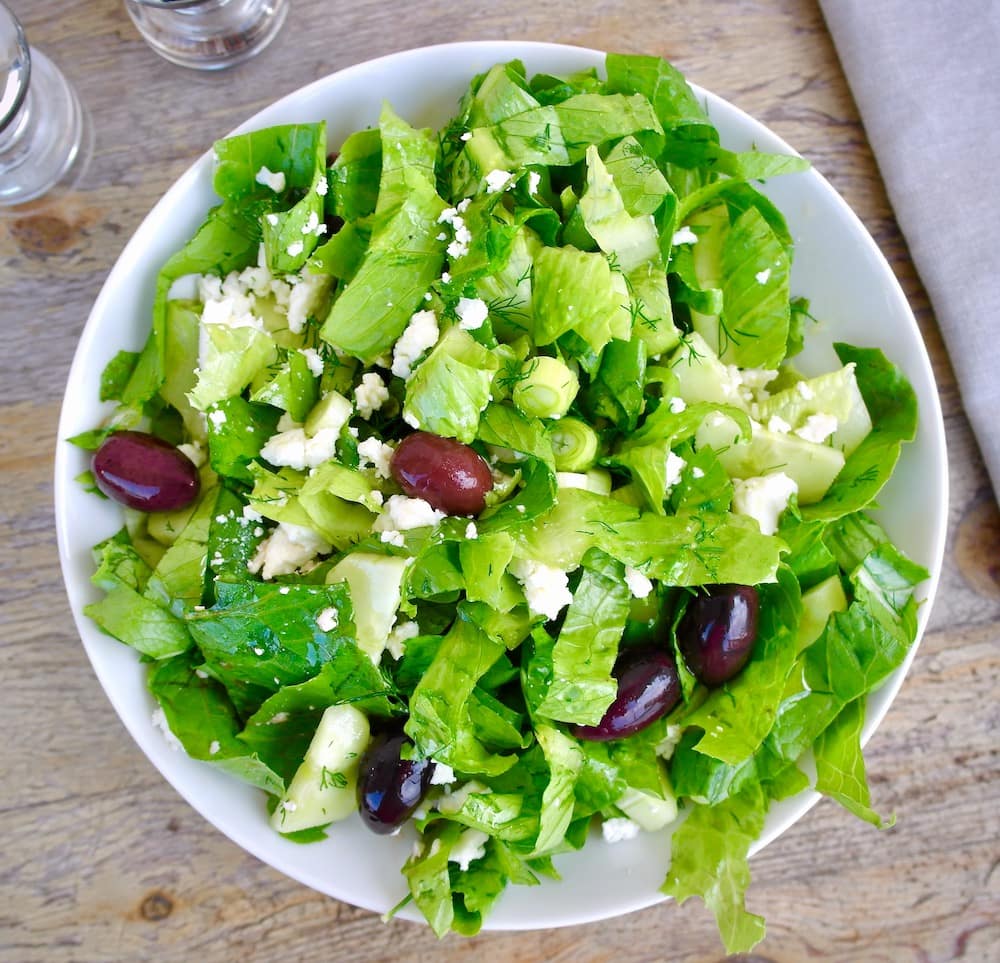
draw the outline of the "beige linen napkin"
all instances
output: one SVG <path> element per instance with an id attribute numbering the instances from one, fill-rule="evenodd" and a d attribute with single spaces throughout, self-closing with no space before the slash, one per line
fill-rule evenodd
<path id="1" fill-rule="evenodd" d="M 883 176 L 897 218 L 932 303 L 957 376 L 963 400 L 993 482 L 995 494 L 1000 495 L 1000 0 L 819 0 Z"/>

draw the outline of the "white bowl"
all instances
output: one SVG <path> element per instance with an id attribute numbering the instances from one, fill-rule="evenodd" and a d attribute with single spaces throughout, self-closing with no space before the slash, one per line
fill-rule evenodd
<path id="1" fill-rule="evenodd" d="M 264 794 L 169 747 L 150 719 L 154 706 L 145 686 L 145 670 L 132 650 L 99 632 L 81 611 L 99 595 L 88 580 L 93 570 L 91 546 L 121 527 L 120 508 L 84 493 L 72 479 L 87 467 L 87 456 L 62 440 L 99 423 L 106 410 L 97 400 L 100 372 L 120 348 L 139 350 L 147 337 L 157 272 L 164 261 L 190 237 L 213 202 L 211 154 L 206 153 L 177 181 L 141 224 L 109 275 L 82 334 L 69 377 L 60 424 L 55 483 L 56 515 L 61 563 L 74 618 L 98 678 L 135 741 L 178 792 L 221 832 L 271 866 L 323 893 L 379 913 L 393 907 L 407 891 L 399 870 L 409 851 L 412 837 L 374 837 L 355 817 L 333 827 L 326 841 L 305 846 L 283 840 L 267 826 Z M 764 189 L 785 214 L 796 244 L 792 291 L 811 298 L 813 315 L 828 322 L 814 331 L 800 365 L 810 373 L 832 368 L 837 362 L 830 345 L 835 339 L 882 348 L 908 376 L 919 398 L 920 424 L 917 440 L 906 448 L 895 475 L 880 497 L 880 519 L 901 549 L 932 571 L 918 621 L 923 632 L 940 572 L 947 516 L 946 458 L 942 418 L 929 360 L 913 317 L 891 269 L 860 221 L 819 173 L 812 171 L 771 180 Z M 354 130 L 375 124 L 383 98 L 413 124 L 440 126 L 451 116 L 471 77 L 496 62 L 521 57 L 530 72 L 565 73 L 603 64 L 602 52 L 543 43 L 483 42 L 443 45 L 395 54 L 345 69 L 289 95 L 248 120 L 237 132 L 278 124 L 326 119 L 331 148 Z M 556 858 L 564 880 L 537 888 L 509 887 L 486 922 L 487 929 L 522 929 L 571 925 L 622 914 L 658 902 L 669 858 L 669 839 L 662 833 L 612 845 L 594 839 L 580 852 Z M 792 152 L 788 145 L 758 122 L 715 95 L 697 89 L 727 148 Z M 774 806 L 754 852 L 785 831 L 819 798 L 810 790 Z M 869 700 L 865 738 L 869 737 L 891 704 L 913 656 Z M 409 906 L 400 915 L 417 920 L 419 914 Z"/>

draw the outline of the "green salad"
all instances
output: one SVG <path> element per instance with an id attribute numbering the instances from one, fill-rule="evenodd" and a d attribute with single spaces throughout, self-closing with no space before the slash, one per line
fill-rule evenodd
<path id="1" fill-rule="evenodd" d="M 303 843 L 323 838 L 328 825 L 357 813 L 376 834 L 412 825 L 419 838 L 401 870 L 413 901 L 437 933 L 475 933 L 506 886 L 559 878 L 560 853 L 671 828 L 662 892 L 680 901 L 697 894 L 714 913 L 728 952 L 749 951 L 764 935 L 764 922 L 744 908 L 749 852 L 773 803 L 810 785 L 876 826 L 859 745 L 867 695 L 903 662 L 917 632 L 915 588 L 926 578 L 867 513 L 916 427 L 916 397 L 901 372 L 875 348 L 837 344 L 838 368 L 808 377 L 794 363 L 813 322 L 807 301 L 789 286 L 794 244 L 781 214 L 753 183 L 807 168 L 801 157 L 729 151 L 678 70 L 658 58 L 608 55 L 604 74 L 533 75 L 515 60 L 476 77 L 444 130 L 415 129 L 385 104 L 377 125 L 328 146 L 324 123 L 279 126 L 217 142 L 213 185 L 220 199 L 193 237 L 161 268 L 146 347 L 118 353 L 101 376 L 101 399 L 117 403 L 104 424 L 72 440 L 96 454 L 80 482 L 126 504 L 124 528 L 95 548 L 100 599 L 86 610 L 100 628 L 142 654 L 163 730 L 190 755 L 262 789 L 274 830 Z M 811 750 L 815 780 L 798 764 Z"/>

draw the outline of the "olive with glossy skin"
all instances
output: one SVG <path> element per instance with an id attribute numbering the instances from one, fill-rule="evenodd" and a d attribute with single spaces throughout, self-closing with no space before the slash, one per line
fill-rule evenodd
<path id="1" fill-rule="evenodd" d="M 757 635 L 759 596 L 755 587 L 735 584 L 721 584 L 706 587 L 707 591 L 691 599 L 677 628 L 678 645 L 691 671 L 700 681 L 709 686 L 718 686 L 731 679 L 740 672 L 751 656 Z"/>
<path id="2" fill-rule="evenodd" d="M 360 811 L 364 824 L 376 834 L 389 834 L 410 817 L 428 791 L 435 764 L 429 759 L 419 760 L 401 759 L 402 747 L 413 745 L 407 737 L 400 734 L 391 737 L 375 745 L 363 761 L 358 784 Z"/>
<path id="3" fill-rule="evenodd" d="M 612 673 L 618 681 L 617 696 L 596 726 L 571 726 L 573 734 L 579 738 L 591 741 L 608 741 L 629 736 L 645 728 L 672 710 L 680 701 L 681 689 L 676 663 L 672 655 L 662 650 L 646 649 L 627 649 L 619 655 Z"/>
<path id="4" fill-rule="evenodd" d="M 434 507 L 450 515 L 478 515 L 485 507 L 485 496 L 493 488 L 493 478 L 488 464 L 473 448 L 456 440 L 418 431 L 403 439 L 391 457 L 390 468 L 392 476 L 407 495 L 425 500 Z"/>
<path id="5" fill-rule="evenodd" d="M 168 443 L 150 434 L 131 430 L 116 432 L 108 436 L 92 457 L 92 471 L 98 488 L 110 498 L 132 508 L 147 512 L 173 511 L 189 505 L 199 494 L 200 478 L 196 467 L 182 452 Z"/>

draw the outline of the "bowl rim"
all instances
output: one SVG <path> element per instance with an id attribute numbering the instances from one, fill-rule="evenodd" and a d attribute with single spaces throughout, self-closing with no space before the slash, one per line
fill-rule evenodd
<path id="1" fill-rule="evenodd" d="M 76 629 L 95 674 L 123 725 L 149 761 L 188 804 L 228 839 L 277 871 L 327 895 L 377 913 L 385 912 L 387 905 L 341 893 L 333 894 L 310 877 L 266 853 L 261 833 L 241 833 L 206 814 L 197 792 L 160 760 L 152 745 L 155 735 L 148 722 L 128 714 L 111 681 L 109 667 L 97 656 L 93 639 L 101 634 L 82 612 L 81 588 L 73 573 L 68 496 L 74 481 L 68 468 L 72 451 L 67 442 L 74 387 L 85 382 L 85 360 L 98 336 L 98 320 L 107 314 L 118 276 L 135 267 L 149 246 L 145 236 L 180 197 L 186 195 L 213 162 L 210 148 L 195 159 L 156 202 L 135 229 L 109 271 L 82 330 L 67 379 L 57 431 L 54 471 L 54 503 L 60 566 Z M 895 308 L 901 314 L 914 341 L 921 373 L 930 386 L 930 410 L 921 409 L 920 424 L 940 451 L 934 462 L 933 484 L 940 495 L 933 514 L 928 580 L 921 586 L 925 600 L 918 612 L 918 633 L 903 664 L 893 672 L 868 702 L 861 743 L 865 746 L 883 720 L 913 662 L 926 628 L 940 581 L 947 530 L 949 495 L 946 442 L 940 400 L 927 348 L 905 294 L 888 261 L 856 213 L 818 170 L 813 166 L 801 175 L 812 179 L 816 189 L 824 192 L 878 265 Z M 257 111 L 224 136 L 232 136 L 275 123 L 267 115 L 285 110 L 332 83 L 345 83 L 355 76 L 405 64 L 408 60 L 433 54 L 451 56 L 487 51 L 497 60 L 577 54 L 601 69 L 607 52 L 568 44 L 512 40 L 478 40 L 437 44 L 392 52 L 342 68 L 294 90 Z M 486 917 L 482 930 L 525 930 L 569 926 L 620 916 L 670 899 L 655 890 L 604 913 L 565 913 L 558 918 L 516 922 Z M 767 132 L 768 148 L 800 156 L 782 137 L 728 100 L 692 82 L 685 74 L 694 93 L 716 116 L 720 110 L 755 133 Z M 793 826 L 823 797 L 810 787 L 788 800 L 779 821 L 769 818 L 762 833 L 749 849 L 752 856 Z M 398 916 L 423 922 L 423 918 L 409 906 Z"/>

